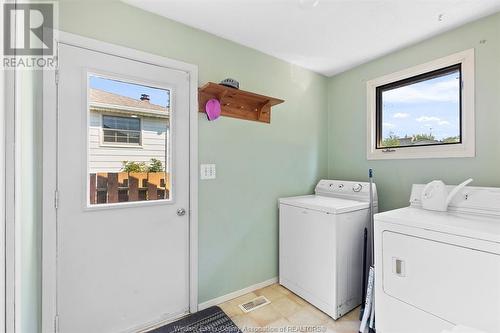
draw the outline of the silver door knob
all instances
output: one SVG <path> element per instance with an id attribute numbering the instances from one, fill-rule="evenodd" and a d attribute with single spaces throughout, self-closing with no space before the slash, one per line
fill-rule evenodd
<path id="1" fill-rule="evenodd" d="M 180 216 L 184 216 L 186 213 L 185 209 L 181 208 L 177 210 L 177 215 Z"/>

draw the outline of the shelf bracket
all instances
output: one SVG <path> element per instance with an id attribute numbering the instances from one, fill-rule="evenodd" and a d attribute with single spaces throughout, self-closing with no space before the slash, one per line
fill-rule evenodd
<path id="1" fill-rule="evenodd" d="M 264 103 L 263 103 L 258 111 L 258 119 L 261 120 L 263 115 L 269 112 L 270 112 L 271 102 L 272 101 L 268 100 Z"/>
<path id="2" fill-rule="evenodd" d="M 220 104 L 222 105 L 223 103 L 223 99 L 227 94 L 227 90 L 222 91 L 219 95 L 218 93 L 217 98 Z"/>

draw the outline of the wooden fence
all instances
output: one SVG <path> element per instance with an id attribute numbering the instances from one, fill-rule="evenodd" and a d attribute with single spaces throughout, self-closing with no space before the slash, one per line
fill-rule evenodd
<path id="1" fill-rule="evenodd" d="M 165 172 L 140 173 L 134 172 L 120 172 L 116 173 L 90 173 L 90 204 L 99 204 L 137 201 L 152 200 L 169 199 L 170 195 L 170 175 Z"/>

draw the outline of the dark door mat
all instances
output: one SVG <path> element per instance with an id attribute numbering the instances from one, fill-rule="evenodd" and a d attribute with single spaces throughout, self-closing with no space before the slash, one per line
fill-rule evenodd
<path id="1" fill-rule="evenodd" d="M 218 306 L 214 306 L 184 317 L 181 319 L 151 331 L 148 333 L 242 333 L 238 327 L 234 323 Z"/>

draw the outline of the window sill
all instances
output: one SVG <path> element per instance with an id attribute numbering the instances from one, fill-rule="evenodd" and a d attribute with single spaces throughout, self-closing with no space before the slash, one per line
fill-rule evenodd
<path id="1" fill-rule="evenodd" d="M 101 144 L 98 146 L 106 148 L 132 148 L 143 149 L 145 148 L 141 145 L 130 145 L 122 144 L 124 145 L 118 144 Z"/>
<path id="2" fill-rule="evenodd" d="M 475 157 L 475 145 L 457 144 L 456 145 L 434 146 L 421 146 L 397 148 L 391 148 L 390 151 L 379 149 L 371 149 L 371 147 L 367 147 L 367 160 L 379 160 L 402 159 L 411 159 L 434 158 L 452 158 Z"/>

